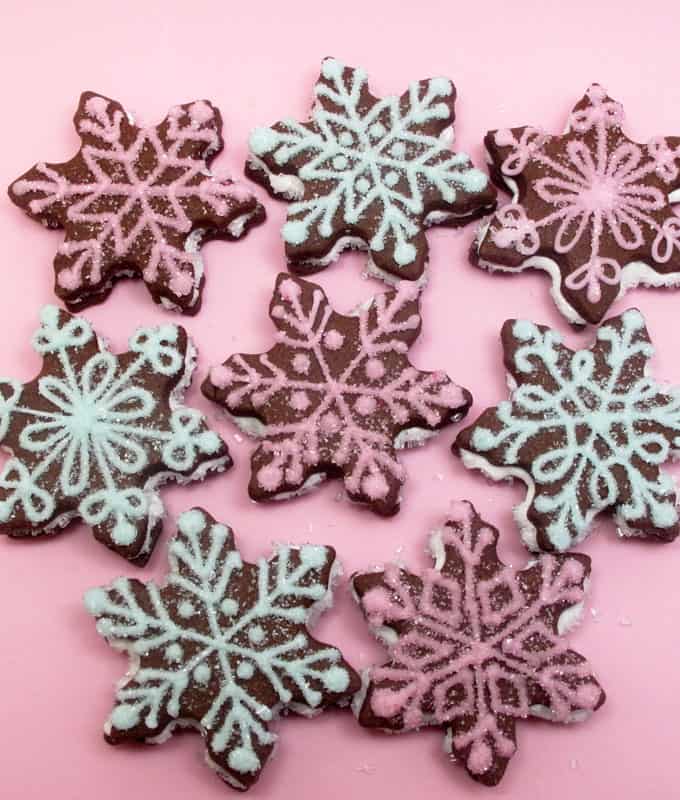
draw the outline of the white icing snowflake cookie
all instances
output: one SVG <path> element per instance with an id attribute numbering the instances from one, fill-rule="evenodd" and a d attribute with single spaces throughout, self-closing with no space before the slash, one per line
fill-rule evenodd
<path id="1" fill-rule="evenodd" d="M 514 387 L 509 400 L 485 411 L 473 425 L 460 432 L 454 447 L 468 467 L 480 469 L 493 479 L 520 478 L 528 485 L 526 500 L 514 510 L 525 542 L 531 549 L 566 550 L 586 538 L 598 513 L 611 508 L 622 536 L 647 536 L 671 542 L 679 532 L 675 482 L 660 467 L 680 450 L 680 388 L 660 385 L 647 372 L 653 349 L 642 315 L 636 310 L 629 310 L 601 325 L 591 349 L 573 351 L 564 346 L 557 332 L 521 319 L 506 321 L 501 333 L 505 363 Z"/>
<path id="2" fill-rule="evenodd" d="M 305 275 L 314 272 L 336 259 L 345 247 L 358 247 L 369 250 L 369 271 L 391 281 L 420 279 L 427 263 L 428 247 L 424 229 L 434 223 L 462 224 L 494 209 L 496 194 L 485 173 L 473 167 L 467 154 L 450 151 L 456 92 L 450 80 L 441 77 L 412 83 L 401 97 L 376 98 L 369 92 L 366 73 L 328 57 L 323 62 L 320 76 L 314 90 L 315 101 L 308 121 L 300 123 L 290 118 L 252 132 L 246 174 L 278 197 L 292 201 L 282 233 L 291 270 Z"/>
<path id="3" fill-rule="evenodd" d="M 193 726 L 201 732 L 206 746 L 206 761 L 225 780 L 238 789 L 248 789 L 258 778 L 278 739 L 269 729 L 269 723 L 287 709 L 311 717 L 330 704 L 346 704 L 359 687 L 359 678 L 337 649 L 314 640 L 306 628 L 322 610 L 330 605 L 332 584 L 338 569 L 333 548 L 318 545 L 280 546 L 272 557 L 250 564 L 242 560 L 230 529 L 199 508 L 180 515 L 177 535 L 170 545 L 170 572 L 164 584 L 119 578 L 108 587 L 90 590 L 85 597 L 86 609 L 97 618 L 97 630 L 113 646 L 130 654 L 131 669 L 116 695 L 116 704 L 105 726 L 105 737 L 112 745 L 127 741 L 161 742 L 178 726 Z"/>
<path id="4" fill-rule="evenodd" d="M 33 338 L 34 349 L 43 357 L 43 367 L 36 379 L 23 384 L 11 379 L 0 379 L 0 442 L 13 456 L 0 472 L 0 533 L 19 538 L 53 533 L 78 516 L 91 528 L 96 539 L 129 560 L 142 566 L 149 557 L 162 528 L 163 507 L 156 487 L 168 480 L 184 483 L 205 477 L 208 472 L 226 470 L 232 463 L 225 443 L 208 428 L 202 413 L 181 403 L 195 365 L 195 350 L 183 328 L 172 325 L 138 329 L 130 339 L 130 350 L 118 356 L 111 353 L 86 320 L 49 305 L 42 310 L 40 327 Z"/>

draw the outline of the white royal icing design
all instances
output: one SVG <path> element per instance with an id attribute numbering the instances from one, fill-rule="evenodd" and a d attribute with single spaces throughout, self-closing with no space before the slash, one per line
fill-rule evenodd
<path id="1" fill-rule="evenodd" d="M 85 597 L 86 609 L 98 619 L 97 631 L 112 644 L 129 652 L 133 665 L 131 677 L 116 693 L 117 702 L 105 730 L 119 735 L 136 728 L 148 739 L 156 739 L 179 722 L 197 721 L 206 740 L 209 760 L 228 781 L 238 783 L 259 772 L 276 738 L 267 725 L 283 708 L 317 710 L 324 700 L 321 692 L 344 693 L 352 680 L 338 650 L 310 639 L 305 626 L 329 598 L 335 552 L 324 546 L 279 547 L 270 560 L 260 559 L 256 565 L 244 563 L 235 545 L 231 530 L 197 508 L 180 515 L 177 535 L 170 547 L 170 573 L 164 586 L 120 578 L 109 587 L 90 590 Z M 269 703 L 257 696 L 263 694 L 276 699 Z"/>
<path id="2" fill-rule="evenodd" d="M 419 219 L 425 212 L 425 196 L 434 194 L 446 203 L 454 203 L 459 190 L 476 194 L 487 189 L 489 180 L 483 172 L 473 167 L 467 154 L 451 152 L 438 137 L 423 133 L 423 126 L 433 120 L 445 120 L 451 113 L 449 106 L 441 100 L 451 95 L 453 88 L 449 80 L 441 77 L 410 84 L 407 103 L 395 95 L 379 100 L 366 111 L 360 101 L 368 83 L 365 70 L 347 68 L 337 60 L 329 58 L 323 61 L 321 79 L 315 86 L 315 97 L 329 99 L 338 110 L 330 111 L 317 102 L 311 113 L 312 128 L 291 119 L 283 120 L 284 131 L 271 127 L 255 129 L 250 138 L 250 148 L 255 157 L 273 154 L 274 162 L 283 169 L 293 159 L 304 158 L 304 163 L 296 172 L 302 195 L 308 184 L 323 183 L 329 190 L 290 203 L 287 223 L 282 230 L 284 241 L 298 247 L 315 234 L 327 239 L 333 232 L 333 218 L 339 214 L 347 225 L 355 225 L 368 214 L 380 209 L 379 224 L 368 244 L 372 251 L 383 251 L 388 240 L 394 242 L 394 260 L 402 268 L 415 260 L 418 251 L 412 240 L 423 230 Z"/>
<path id="3" fill-rule="evenodd" d="M 526 321 L 514 321 L 511 333 L 518 347 L 512 358 L 513 372 L 519 384 L 508 401 L 498 404 L 490 417 L 502 425 L 497 432 L 486 427 L 481 419 L 473 426 L 470 441 L 474 454 L 488 454 L 493 467 L 516 467 L 523 463 L 519 454 L 538 437 L 542 437 L 525 479 L 535 492 L 527 501 L 540 515 L 548 515 L 550 522 L 542 532 L 554 549 L 563 550 L 585 538 L 594 515 L 607 507 L 616 506 L 616 512 L 626 529 L 636 530 L 636 523 L 649 519 L 663 539 L 663 531 L 675 527 L 679 519 L 675 505 L 676 489 L 672 479 L 658 470 L 680 446 L 680 390 L 661 386 L 644 372 L 644 366 L 653 353 L 642 315 L 637 310 L 630 310 L 600 327 L 594 348 L 572 352 L 563 347 L 558 333 Z M 529 544 L 535 546 L 535 532 L 528 531 Z M 621 501 L 623 487 L 630 496 L 625 502 Z"/>
<path id="4" fill-rule="evenodd" d="M 129 342 L 132 353 L 119 358 L 104 348 L 85 319 L 73 317 L 50 305 L 42 310 L 41 326 L 33 338 L 34 349 L 50 362 L 49 371 L 37 379 L 37 390 L 40 400 L 32 406 L 22 401 L 23 386 L 13 380 L 0 381 L 0 433 L 4 438 L 11 422 L 22 424 L 13 446 L 14 454 L 0 474 L 0 524 L 16 522 L 22 515 L 37 534 L 59 523 L 61 515 L 80 515 L 86 523 L 101 530 L 105 540 L 113 547 L 137 545 L 136 554 L 147 544 L 147 525 L 139 525 L 146 517 L 152 525 L 155 496 L 145 485 L 144 471 L 156 475 L 158 463 L 167 478 L 198 468 L 211 454 L 221 458 L 221 467 L 226 465 L 224 446 L 217 434 L 207 428 L 199 411 L 171 402 L 155 396 L 143 384 L 150 372 L 162 379 L 176 376 L 187 382 L 194 364 L 185 364 L 186 355 L 178 349 L 179 329 L 173 325 L 138 329 Z M 95 353 L 81 366 L 76 358 L 81 347 L 89 346 Z"/>

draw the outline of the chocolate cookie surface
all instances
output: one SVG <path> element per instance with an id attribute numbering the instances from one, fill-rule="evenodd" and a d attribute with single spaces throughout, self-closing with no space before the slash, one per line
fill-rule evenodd
<path id="1" fill-rule="evenodd" d="M 90 590 L 85 597 L 86 609 L 97 618 L 97 631 L 115 647 L 130 655 L 130 670 L 116 694 L 116 704 L 105 726 L 105 737 L 111 745 L 127 741 L 161 742 L 178 726 L 197 727 L 205 741 L 207 763 L 226 781 L 242 791 L 256 782 L 278 739 L 268 724 L 286 710 L 312 716 L 331 704 L 346 704 L 359 687 L 359 678 L 337 649 L 314 640 L 307 629 L 317 614 L 330 604 L 333 579 L 339 570 L 333 548 L 318 545 L 280 546 L 272 557 L 250 564 L 242 560 L 230 529 L 199 508 L 180 515 L 177 534 L 169 547 L 170 571 L 164 584 L 119 578 L 108 587 Z"/>
<path id="2" fill-rule="evenodd" d="M 65 238 L 54 260 L 55 292 L 72 311 L 105 300 L 118 277 L 142 277 L 155 301 L 181 312 L 195 313 L 199 308 L 204 275 L 200 244 L 210 238 L 237 239 L 264 219 L 264 209 L 243 185 L 214 177 L 208 167 L 223 147 L 221 114 L 211 103 L 203 100 L 172 108 L 165 119 L 155 127 L 139 128 L 118 102 L 91 92 L 84 92 L 73 120 L 82 144 L 78 153 L 69 161 L 59 164 L 39 163 L 9 186 L 10 199 L 30 216 L 50 228 L 64 228 Z"/>
<path id="3" fill-rule="evenodd" d="M 480 231 L 471 252 L 473 262 L 492 271 L 518 272 L 528 268 L 544 270 L 551 276 L 553 297 L 560 311 L 574 324 L 599 323 L 612 305 L 626 290 L 639 284 L 655 286 L 680 286 L 680 220 L 673 206 L 680 201 L 680 137 L 657 137 L 642 145 L 631 140 L 623 133 L 623 107 L 608 96 L 603 88 L 594 83 L 571 112 L 565 134 L 555 136 L 530 126 L 488 132 L 485 141 L 495 181 L 512 194 L 512 202 L 501 207 Z"/>
<path id="4" fill-rule="evenodd" d="M 563 345 L 558 332 L 526 321 L 510 320 L 504 324 L 501 335 L 509 381 L 514 387 L 508 400 L 484 411 L 477 421 L 458 435 L 454 448 L 468 467 L 480 469 L 493 479 L 520 478 L 528 487 L 525 501 L 514 510 L 524 541 L 530 549 L 565 550 L 587 537 L 598 513 L 612 509 L 621 536 L 645 536 L 671 542 L 679 534 L 675 481 L 660 469 L 680 448 L 680 388 L 657 384 L 647 369 L 653 350 L 642 314 L 631 309 L 601 325 L 591 349 L 574 351 Z"/>
<path id="5" fill-rule="evenodd" d="M 91 528 L 95 538 L 122 556 L 141 566 L 148 560 L 161 530 L 164 511 L 157 487 L 168 479 L 181 483 L 204 478 L 209 472 L 226 470 L 232 464 L 226 445 L 206 424 L 202 413 L 181 403 L 195 366 L 196 352 L 183 328 L 172 325 L 138 329 L 130 339 L 130 351 L 117 356 L 111 353 L 86 320 L 49 305 L 42 310 L 41 326 L 33 338 L 34 349 L 43 357 L 43 367 L 37 378 L 24 384 L 11 379 L 0 379 L 0 442 L 12 455 L 0 473 L 0 533 L 19 539 L 57 532 L 78 516 Z"/>
<path id="6" fill-rule="evenodd" d="M 349 497 L 386 516 L 397 512 L 405 473 L 397 457 L 397 448 L 422 443 L 440 428 L 463 417 L 472 401 L 470 393 L 453 383 L 443 372 L 422 372 L 411 365 L 407 352 L 421 330 L 418 285 L 402 281 L 397 289 L 378 295 L 351 315 L 335 313 L 320 286 L 281 273 L 270 306 L 270 316 L 277 329 L 277 343 L 267 353 L 235 355 L 212 369 L 202 388 L 205 395 L 225 407 L 245 431 L 261 440 L 251 459 L 250 495 L 254 500 L 282 499 L 314 487 L 325 477 L 342 477 Z"/>
<path id="7" fill-rule="evenodd" d="M 308 121 L 301 123 L 288 119 L 252 132 L 246 174 L 267 188 L 273 196 L 292 201 L 282 233 L 290 269 L 304 275 L 323 269 L 347 247 L 369 249 L 368 271 L 390 281 L 420 279 L 427 263 L 428 247 L 424 230 L 429 224 L 462 224 L 494 209 L 496 192 L 485 174 L 472 166 L 467 154 L 451 152 L 456 91 L 450 80 L 440 77 L 412 83 L 401 97 L 376 98 L 369 92 L 366 73 L 327 57 L 314 91 L 315 101 Z"/>
<path id="8" fill-rule="evenodd" d="M 469 502 L 455 502 L 444 527 L 431 535 L 430 547 L 436 566 L 417 575 L 395 564 L 382 570 L 353 576 L 354 592 L 370 627 L 388 647 L 390 659 L 384 666 L 369 668 L 357 711 L 361 725 L 397 733 L 432 725 L 445 729 L 445 748 L 474 780 L 491 786 L 499 783 L 516 748 L 515 723 L 532 716 L 557 722 L 581 721 L 602 705 L 606 697 L 584 657 L 569 648 L 563 635 L 576 623 L 583 610 L 585 586 L 590 575 L 590 559 L 583 555 L 542 555 L 520 571 L 504 565 L 497 556 L 498 531 L 483 521 Z"/>

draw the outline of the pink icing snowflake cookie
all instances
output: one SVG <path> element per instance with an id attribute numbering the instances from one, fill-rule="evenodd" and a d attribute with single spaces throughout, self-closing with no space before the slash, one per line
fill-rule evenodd
<path id="1" fill-rule="evenodd" d="M 307 121 L 284 120 L 252 132 L 246 174 L 264 186 L 273 196 L 291 201 L 282 234 L 291 271 L 305 275 L 321 270 L 350 246 L 369 250 L 368 271 L 388 281 L 420 279 L 427 263 L 428 251 L 425 228 L 434 224 L 461 225 L 494 209 L 496 193 L 486 174 L 474 167 L 466 154 L 451 151 L 456 90 L 450 79 L 439 77 L 413 82 L 402 95 L 377 98 L 369 91 L 366 71 L 326 58 L 314 90 L 314 104 Z"/>
<path id="2" fill-rule="evenodd" d="M 565 134 L 554 136 L 531 126 L 488 132 L 485 141 L 496 182 L 512 194 L 512 202 L 502 207 L 480 231 L 472 251 L 472 261 L 487 269 L 515 272 L 534 267 L 548 272 L 552 280 L 552 295 L 560 311 L 574 324 L 599 323 L 610 307 L 627 289 L 638 285 L 671 286 L 680 285 L 680 218 L 675 213 L 674 204 L 680 201 L 680 137 L 657 137 L 642 145 L 632 141 L 623 133 L 623 108 L 594 83 L 571 112 Z"/>
<path id="3" fill-rule="evenodd" d="M 66 234 L 54 260 L 56 293 L 72 311 L 105 300 L 117 278 L 142 277 L 156 303 L 187 313 L 195 313 L 199 308 L 204 278 L 200 247 L 208 238 L 237 239 L 264 219 L 264 209 L 243 185 L 211 175 L 209 163 L 223 149 L 222 120 L 219 110 L 206 100 L 173 107 L 163 121 L 155 127 L 139 128 L 118 102 L 87 91 L 81 97 L 73 122 L 82 144 L 78 153 L 69 161 L 59 164 L 38 163 L 9 186 L 10 199 L 31 217 L 50 228 L 63 228 Z"/>
<path id="4" fill-rule="evenodd" d="M 398 448 L 421 443 L 440 428 L 463 417 L 473 401 L 469 392 L 453 383 L 443 372 L 425 372 L 412 367 L 407 352 L 420 333 L 419 292 L 415 284 L 402 282 L 397 289 L 377 296 L 352 314 L 343 316 L 333 310 L 320 286 L 283 274 L 279 275 L 269 313 L 277 329 L 277 343 L 263 355 L 233 355 L 223 365 L 214 367 L 202 387 L 206 396 L 224 406 L 245 431 L 262 440 L 253 454 L 249 493 L 254 500 L 281 499 L 310 489 L 326 477 L 342 476 L 350 499 L 368 504 L 378 514 L 390 515 L 399 511 L 399 494 L 406 475 L 397 457 Z"/>
<path id="5" fill-rule="evenodd" d="M 482 520 L 469 502 L 455 502 L 445 526 L 431 536 L 430 547 L 436 565 L 418 575 L 392 564 L 382 571 L 355 575 L 352 580 L 355 595 L 372 630 L 388 646 L 390 661 L 367 672 L 365 690 L 358 697 L 358 717 L 361 725 L 399 733 L 432 724 L 444 728 L 446 748 L 474 779 L 486 785 L 498 785 L 516 748 L 516 721 L 533 717 L 559 722 L 582 721 L 602 705 L 606 697 L 585 659 L 566 644 L 564 636 L 581 615 L 591 565 L 587 555 L 541 555 L 520 571 L 504 565 L 497 556 L 498 531 Z"/>

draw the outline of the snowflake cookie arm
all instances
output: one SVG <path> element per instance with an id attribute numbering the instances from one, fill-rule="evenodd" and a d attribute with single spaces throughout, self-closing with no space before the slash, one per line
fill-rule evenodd
<path id="1" fill-rule="evenodd" d="M 287 120 L 253 131 L 250 142 L 251 155 L 246 168 L 247 175 L 264 185 L 272 194 L 292 201 L 282 233 L 291 270 L 305 274 L 323 268 L 347 246 L 356 245 L 369 249 L 371 266 L 382 278 L 416 280 L 422 276 L 429 251 L 423 228 L 439 220 L 456 225 L 487 212 L 494 206 L 495 192 L 484 173 L 474 168 L 466 155 L 453 153 L 439 137 L 454 121 L 455 87 L 446 77 L 414 82 L 402 96 L 378 99 L 369 92 L 366 73 L 329 58 L 323 61 L 321 74 L 315 88 L 315 103 L 308 123 Z"/>
<path id="2" fill-rule="evenodd" d="M 203 269 L 198 247 L 205 238 L 237 238 L 264 218 L 262 207 L 244 187 L 227 179 L 217 179 L 207 170 L 210 162 L 223 146 L 220 112 L 206 100 L 175 107 L 158 127 L 142 129 L 136 125 L 118 102 L 91 92 L 84 92 L 73 121 L 82 143 L 77 156 L 61 164 L 38 164 L 9 186 L 10 199 L 32 217 L 50 227 L 64 228 L 65 236 L 54 260 L 56 294 L 73 310 L 105 299 L 117 278 L 133 274 L 143 277 L 156 301 L 179 309 L 197 311 L 203 280 Z"/>
<path id="3" fill-rule="evenodd" d="M 86 609 L 98 619 L 97 630 L 112 646 L 130 653 L 132 674 L 116 693 L 117 703 L 105 726 L 106 739 L 113 744 L 128 740 L 162 742 L 176 725 L 194 724 L 201 732 L 206 743 L 208 764 L 236 788 L 245 789 L 254 784 L 271 753 L 277 736 L 269 731 L 269 722 L 285 709 L 313 713 L 330 704 L 347 702 L 359 685 L 359 678 L 336 649 L 313 641 L 305 628 L 313 615 L 327 605 L 335 562 L 334 550 L 322 546 L 280 547 L 272 558 L 254 565 L 243 562 L 234 544 L 232 531 L 199 508 L 180 515 L 177 535 L 170 546 L 170 573 L 164 586 L 118 578 L 109 588 L 92 590 L 85 596 Z"/>

